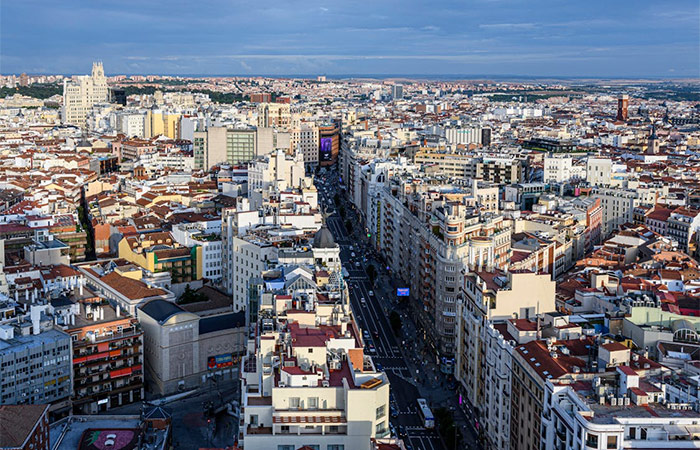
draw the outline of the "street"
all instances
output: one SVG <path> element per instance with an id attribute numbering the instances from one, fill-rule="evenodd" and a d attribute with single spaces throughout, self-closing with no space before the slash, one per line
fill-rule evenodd
<path id="1" fill-rule="evenodd" d="M 420 338 L 406 303 L 399 305 L 394 282 L 368 246 L 360 237 L 363 231 L 359 217 L 355 216 L 350 205 L 340 200 L 353 229 L 353 235 L 349 235 L 338 210 L 327 218 L 327 224 L 341 248 L 341 260 L 348 273 L 347 279 L 352 309 L 360 328 L 367 331 L 365 335 L 366 351 L 387 374 L 391 383 L 393 413 L 391 422 L 398 435 L 408 444 L 407 448 L 436 450 L 446 448 L 436 430 L 425 429 L 422 425 L 422 418 L 418 411 L 417 398 L 425 398 L 433 410 L 442 407 L 455 411 L 454 417 L 455 423 L 464 436 L 459 448 L 478 449 L 478 440 L 472 422 L 459 407 L 454 387 L 450 389 L 445 376 L 435 363 L 435 358 Z M 392 310 L 396 310 L 402 318 L 402 336 L 399 340 L 393 333 L 388 317 Z M 336 182 L 330 181 L 325 195 L 319 195 L 325 209 L 333 208 Z M 373 288 L 366 269 L 371 263 L 379 272 Z"/>

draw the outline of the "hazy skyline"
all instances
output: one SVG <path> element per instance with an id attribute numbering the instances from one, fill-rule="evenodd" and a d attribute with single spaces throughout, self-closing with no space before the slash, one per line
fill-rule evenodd
<path id="1" fill-rule="evenodd" d="M 487 0 L 463 2 L 441 0 L 432 2 L 402 1 L 346 2 L 310 1 L 260 2 L 241 0 L 188 2 L 176 1 L 71 1 L 57 2 L 27 0 L 1 3 L 0 12 L 0 73 L 88 73 L 92 60 L 103 60 L 107 74 L 295 75 L 300 74 L 409 74 L 413 75 L 474 74 L 543 76 L 640 77 L 698 77 L 700 64 L 700 10 L 697 0 L 666 2 L 641 1 L 633 2 L 548 2 Z"/>

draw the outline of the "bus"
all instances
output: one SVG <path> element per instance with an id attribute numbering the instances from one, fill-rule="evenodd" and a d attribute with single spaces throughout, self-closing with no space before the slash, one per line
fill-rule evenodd
<path id="1" fill-rule="evenodd" d="M 424 428 L 429 429 L 433 429 L 435 426 L 435 421 L 431 409 L 430 409 L 426 400 L 422 398 L 417 399 L 419 413 L 422 420 Z"/>

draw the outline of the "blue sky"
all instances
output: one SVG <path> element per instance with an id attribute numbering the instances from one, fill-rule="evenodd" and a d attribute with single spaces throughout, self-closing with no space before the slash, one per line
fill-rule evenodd
<path id="1" fill-rule="evenodd" d="M 700 69 L 700 9 L 698 0 L 592 0 L 524 1 L 492 0 L 366 0 L 362 1 L 236 0 L 8 0 L 0 2 L 0 73 L 87 73 L 93 60 L 103 60 L 107 74 L 258 74 L 281 75 L 310 74 L 425 74 L 629 77 L 698 77 Z"/>

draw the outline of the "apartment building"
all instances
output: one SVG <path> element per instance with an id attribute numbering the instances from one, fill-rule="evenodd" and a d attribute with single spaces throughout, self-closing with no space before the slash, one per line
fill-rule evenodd
<path id="1" fill-rule="evenodd" d="M 204 220 L 177 224 L 172 227 L 171 234 L 174 240 L 185 247 L 201 249 L 201 267 L 202 277 L 217 284 L 223 279 L 222 264 L 223 257 L 221 235 L 221 221 L 218 217 L 211 220 Z"/>
<path id="2" fill-rule="evenodd" d="M 171 283 L 185 283 L 201 279 L 203 270 L 202 247 L 198 246 L 186 247 L 175 240 L 170 232 L 155 232 L 132 236 L 123 237 L 119 243 L 118 251 L 119 257 L 137 265 L 151 274 L 166 272 L 170 273 Z"/>
<path id="3" fill-rule="evenodd" d="M 420 195 L 393 196 L 391 187 L 379 190 L 377 200 L 368 205 L 366 214 L 375 245 L 393 272 L 398 275 L 422 304 L 424 310 L 431 313 L 420 318 L 432 332 L 430 336 L 440 353 L 451 359 L 455 351 L 455 339 L 456 311 L 461 281 L 460 277 L 463 267 L 507 267 L 510 257 L 511 228 L 503 222 L 503 217 L 487 213 L 481 214 L 479 210 L 461 203 L 468 194 L 448 189 L 441 195 L 439 191 Z M 376 209 L 376 230 L 373 224 Z"/>
<path id="4" fill-rule="evenodd" d="M 582 164 L 575 164 L 574 158 L 567 156 L 553 156 L 549 155 L 544 158 L 544 172 L 543 179 L 544 183 L 567 183 L 586 179 L 586 166 Z"/>
<path id="5" fill-rule="evenodd" d="M 643 204 L 655 204 L 659 192 L 654 188 L 649 188 L 639 187 L 635 189 L 609 188 L 598 188 L 594 189 L 593 197 L 600 200 L 602 211 L 602 235 L 606 237 L 626 223 L 634 223 L 634 216 L 635 208 Z"/>
<path id="6" fill-rule="evenodd" d="M 55 314 L 59 317 L 64 329 L 71 336 L 72 346 L 73 385 L 72 403 L 74 414 L 94 414 L 139 401 L 144 400 L 143 333 L 137 320 L 125 314 L 119 306 L 115 308 L 98 297 L 90 297 L 74 302 L 64 297 L 51 301 Z"/>
<path id="7" fill-rule="evenodd" d="M 489 271 L 467 271 L 462 275 L 461 300 L 458 305 L 455 375 L 466 398 L 471 404 L 483 429 L 483 434 L 495 448 L 507 448 L 510 444 L 510 398 L 513 348 L 516 343 L 512 337 L 520 341 L 518 325 L 531 333 L 536 323 L 532 320 L 540 311 L 553 311 L 555 307 L 555 284 L 548 275 L 529 272 L 514 273 L 497 270 Z"/>

